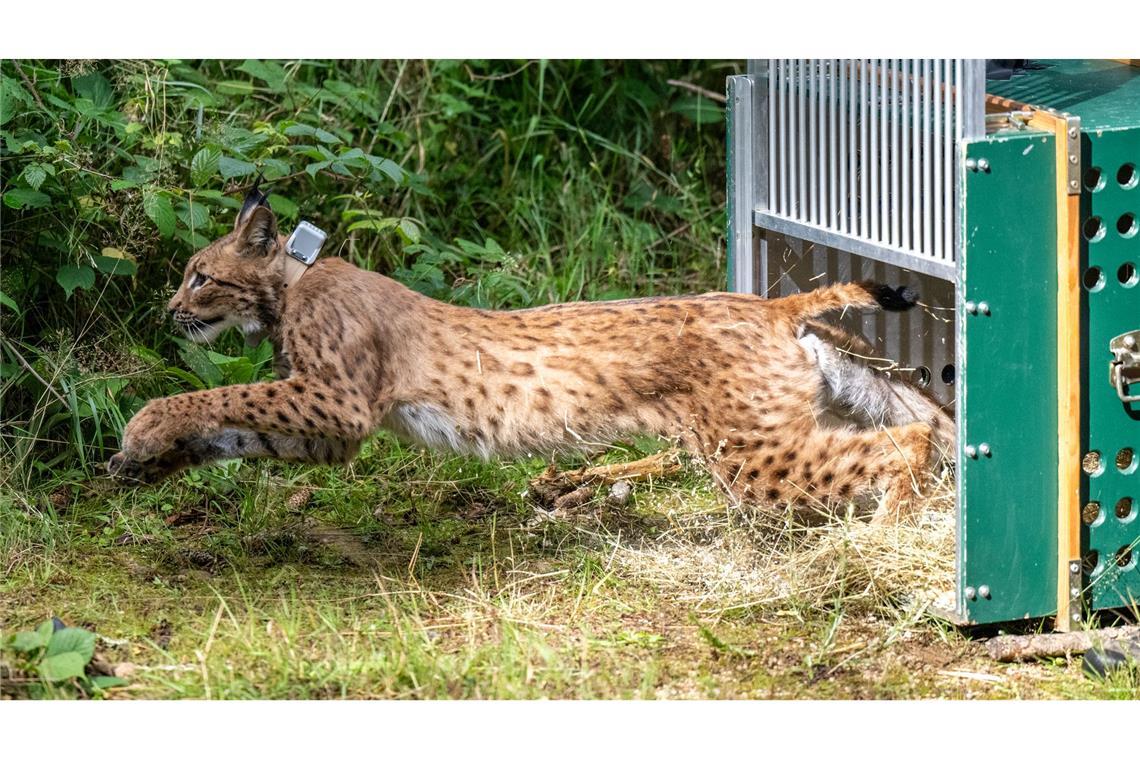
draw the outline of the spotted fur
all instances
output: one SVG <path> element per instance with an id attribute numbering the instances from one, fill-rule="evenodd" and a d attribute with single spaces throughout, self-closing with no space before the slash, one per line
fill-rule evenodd
<path id="1" fill-rule="evenodd" d="M 151 482 L 184 468 L 231 457 L 270 457 L 325 463 L 349 461 L 369 435 L 382 426 L 423 445 L 484 457 L 589 449 L 638 432 L 670 437 L 702 460 L 733 499 L 775 502 L 843 500 L 875 489 L 886 490 L 886 514 L 906 503 L 923 484 L 932 462 L 932 424 L 945 418 L 933 403 L 890 406 L 878 401 L 885 387 L 848 369 L 831 344 L 804 331 L 810 319 L 840 309 L 910 308 L 915 294 L 871 284 L 841 284 L 775 300 L 727 293 L 555 305 L 511 312 L 465 308 L 429 299 L 390 279 L 335 258 L 320 259 L 293 287 L 285 284 L 281 238 L 272 211 L 262 204 L 245 204 L 232 232 L 191 257 L 170 308 L 176 322 L 195 340 L 209 341 L 229 327 L 269 336 L 276 349 L 276 380 L 188 393 L 150 401 L 126 426 L 121 450 L 108 464 L 112 474 Z M 820 415 L 829 404 L 865 407 L 866 429 L 821 424 Z"/>

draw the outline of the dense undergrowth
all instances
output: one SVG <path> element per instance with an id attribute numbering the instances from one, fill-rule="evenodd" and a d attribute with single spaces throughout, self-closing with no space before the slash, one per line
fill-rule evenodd
<path id="1" fill-rule="evenodd" d="M 391 276 L 434 297 L 471 305 L 502 307 L 714 288 L 723 280 L 724 111 L 717 99 L 667 82 L 674 78 L 718 92 L 734 64 L 709 62 L 499 61 L 169 61 L 3 62 L 0 95 L 0 168 L 3 196 L 0 367 L 4 483 L 21 488 L 91 476 L 114 449 L 124 421 L 149 397 L 265 376 L 269 348 L 244 349 L 234 335 L 208 351 L 183 343 L 170 332 L 164 306 L 190 253 L 229 228 L 241 193 L 261 171 L 272 184 L 271 202 L 286 228 L 304 217 L 331 233 L 327 252 Z"/>

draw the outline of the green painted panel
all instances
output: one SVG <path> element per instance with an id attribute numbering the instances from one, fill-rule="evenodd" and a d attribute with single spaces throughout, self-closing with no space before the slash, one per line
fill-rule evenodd
<path id="1" fill-rule="evenodd" d="M 1140 454 L 1140 403 L 1125 406 L 1108 380 L 1109 339 L 1140 328 L 1140 285 L 1135 284 L 1140 263 L 1140 180 L 1140 128 L 1084 134 L 1082 166 L 1086 167 L 1086 188 L 1082 197 L 1082 274 L 1087 286 L 1082 298 L 1087 339 L 1082 347 L 1084 370 L 1084 410 L 1083 452 L 1100 452 L 1101 474 L 1082 476 L 1082 491 L 1085 503 L 1096 502 L 1100 507 L 1093 523 L 1083 528 L 1082 542 L 1085 555 L 1086 582 L 1091 588 L 1091 605 L 1098 609 L 1124 606 L 1140 601 L 1140 473 L 1136 472 Z M 1117 457 L 1127 449 L 1133 452 L 1131 464 L 1126 455 Z M 1089 520 L 1093 517 L 1093 508 L 1085 508 Z M 1140 393 L 1140 387 L 1131 387 L 1132 394 Z"/>
<path id="2" fill-rule="evenodd" d="M 958 608 L 968 622 L 981 623 L 1047 616 L 1056 612 L 1057 529 L 1056 236 L 1055 163 L 1052 135 L 997 136 L 967 146 L 967 157 L 989 161 L 989 171 L 964 171 L 962 238 L 965 248 L 959 264 L 958 341 L 959 373 L 959 475 Z M 986 443 L 991 454 L 968 458 L 965 447 Z M 990 313 L 967 314 L 965 302 L 986 303 Z"/>
<path id="3" fill-rule="evenodd" d="M 1033 65 L 1041 67 L 1026 72 L 1006 81 L 987 80 L 987 92 L 1034 105 L 1048 107 L 1058 111 L 1066 111 L 1081 117 L 1083 130 L 1088 131 L 1123 128 L 1140 125 L 1140 68 L 1108 60 L 1034 60 Z"/>

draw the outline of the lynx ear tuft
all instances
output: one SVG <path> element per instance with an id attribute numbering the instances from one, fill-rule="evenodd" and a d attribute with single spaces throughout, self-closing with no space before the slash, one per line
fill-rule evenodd
<path id="1" fill-rule="evenodd" d="M 248 219 L 240 231 L 238 241 L 240 255 L 265 256 L 274 252 L 278 241 L 278 235 L 275 217 L 272 211 L 266 206 L 256 206 L 250 213 Z"/>
<path id="2" fill-rule="evenodd" d="M 268 197 L 270 190 L 261 191 L 260 186 L 263 180 L 263 175 L 259 173 L 253 185 L 244 198 L 243 204 L 236 219 L 234 228 L 237 232 L 249 220 L 254 210 L 259 207 L 268 207 Z"/>

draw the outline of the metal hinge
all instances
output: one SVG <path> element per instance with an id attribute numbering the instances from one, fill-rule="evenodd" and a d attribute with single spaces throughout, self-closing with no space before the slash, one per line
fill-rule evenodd
<path id="1" fill-rule="evenodd" d="M 1140 330 L 1136 330 L 1116 336 L 1110 342 L 1109 348 L 1114 357 L 1109 366 L 1109 380 L 1115 389 L 1121 401 L 1128 404 L 1140 401 L 1140 395 L 1128 395 L 1127 389 L 1130 384 L 1140 382 Z"/>

